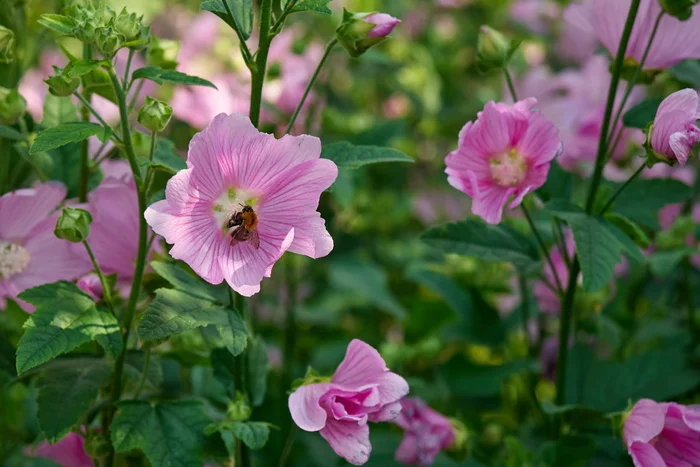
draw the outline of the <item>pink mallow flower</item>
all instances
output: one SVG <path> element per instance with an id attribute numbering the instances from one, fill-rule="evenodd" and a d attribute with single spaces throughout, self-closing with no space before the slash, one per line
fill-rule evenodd
<path id="1" fill-rule="evenodd" d="M 468 122 L 460 131 L 458 149 L 449 154 L 446 159 L 448 182 L 454 187 L 470 196 L 473 200 L 472 211 L 490 224 L 497 224 L 501 221 L 503 209 L 512 196 L 509 208 L 517 207 L 526 195 L 544 184 L 552 161 L 562 150 L 557 128 L 542 115 L 532 110 L 537 103 L 536 99 L 530 98 L 511 105 L 489 102 L 474 122 Z"/>
<path id="2" fill-rule="evenodd" d="M 694 145 L 700 140 L 700 130 L 697 125 L 697 121 L 700 116 L 700 100 L 696 91 L 692 89 L 684 89 L 671 94 L 662 102 L 657 111 L 653 125 L 650 131 L 650 143 L 653 150 L 660 155 L 672 162 L 677 160 L 682 166 L 686 163 Z"/>
<path id="3" fill-rule="evenodd" d="M 308 135 L 294 136 L 286 135 L 278 140 L 272 135 L 259 132 L 244 115 L 237 114 L 219 114 L 204 130 L 193 137 L 188 152 L 187 167 L 168 181 L 165 199 L 152 205 L 145 211 L 146 220 L 156 233 L 175 246 L 169 251 L 172 257 L 183 260 L 206 281 L 217 284 L 225 280 L 238 293 L 249 297 L 258 292 L 263 277 L 269 277 L 274 264 L 286 250 L 314 258 L 325 256 L 333 249 L 333 242 L 317 209 L 320 195 L 335 181 L 338 171 L 333 161 L 320 158 L 321 144 L 319 139 Z M 245 224 L 234 222 L 242 215 L 243 207 L 247 208 Z M 249 232 L 238 232 L 246 226 Z"/>
<path id="4" fill-rule="evenodd" d="M 420 398 L 403 398 L 401 402 L 401 411 L 395 423 L 404 430 L 404 437 L 396 452 L 395 457 L 398 462 L 411 465 L 432 465 L 439 452 L 449 447 L 455 441 L 455 431 L 449 419 L 429 407 Z"/>
<path id="5" fill-rule="evenodd" d="M 309 384 L 300 387 L 290 395 L 288 403 L 292 418 L 301 429 L 311 432 L 318 431 L 338 455 L 354 465 L 361 465 L 368 461 L 372 447 L 370 443 L 368 422 L 386 422 L 395 420 L 401 411 L 401 400 L 409 391 L 408 383 L 399 375 L 390 371 L 379 353 L 372 347 L 362 341 L 355 339 L 349 343 L 344 359 L 338 367 L 330 382 L 321 382 Z"/>
<path id="6" fill-rule="evenodd" d="M 102 285 L 99 278 L 96 273 L 91 273 L 84 276 L 77 280 L 76 284 L 81 290 L 89 295 L 94 301 L 98 301 L 102 299 L 104 292 Z"/>
<path id="7" fill-rule="evenodd" d="M 649 399 L 641 399 L 634 406 L 629 413 L 624 423 L 623 436 L 627 449 L 633 460 L 635 467 L 691 466 L 700 465 L 700 411 L 693 407 L 688 407 L 675 403 L 659 403 Z"/>
<path id="8" fill-rule="evenodd" d="M 583 34 L 594 36 L 608 51 L 614 57 L 617 53 L 627 16 L 630 8 L 631 0 L 586 0 L 570 5 L 564 13 L 566 28 L 572 26 L 581 30 Z M 697 9 L 688 21 L 681 21 L 667 14 L 661 20 L 657 33 L 643 67 L 651 70 L 668 68 L 685 59 L 700 58 L 700 16 Z M 626 52 L 626 58 L 640 63 L 655 25 L 654 24 L 661 10 L 658 0 L 642 0 Z"/>
<path id="9" fill-rule="evenodd" d="M 60 441 L 52 445 L 46 441 L 41 442 L 31 453 L 34 457 L 39 457 L 49 459 L 63 467 L 93 467 L 93 461 L 85 451 L 84 447 L 85 441 L 83 437 L 75 433 L 69 433 Z"/>
<path id="10" fill-rule="evenodd" d="M 57 209 L 65 198 L 66 188 L 60 183 L 51 182 L 37 185 L 33 188 L 16 190 L 0 197 L 0 308 L 5 308 L 7 298 L 14 299 L 26 312 L 34 311 L 34 306 L 16 298 L 18 294 L 27 289 L 44 284 L 64 280 L 72 280 L 90 271 L 93 267 L 85 257 L 83 245 L 71 243 L 56 237 L 53 232 L 59 215 Z"/>
<path id="11" fill-rule="evenodd" d="M 387 37 L 401 21 L 399 19 L 395 18 L 388 14 L 384 13 L 374 13 L 365 17 L 363 21 L 376 25 L 367 35 L 368 37 L 379 38 Z"/>

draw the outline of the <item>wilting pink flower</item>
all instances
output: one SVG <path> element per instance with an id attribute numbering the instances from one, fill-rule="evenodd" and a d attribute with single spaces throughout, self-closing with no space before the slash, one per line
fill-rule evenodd
<path id="1" fill-rule="evenodd" d="M 657 111 L 650 135 L 651 146 L 655 152 L 671 161 L 678 161 L 682 166 L 686 163 L 693 147 L 700 139 L 700 130 L 695 122 L 700 118 L 700 100 L 696 91 L 692 89 L 684 89 L 668 96 L 661 104 Z"/>
<path id="2" fill-rule="evenodd" d="M 0 308 L 5 308 L 5 298 L 13 298 L 25 311 L 33 312 L 33 306 L 16 298 L 20 292 L 36 286 L 61 280 L 71 280 L 91 270 L 92 266 L 84 257 L 84 246 L 56 238 L 53 232 L 59 215 L 56 211 L 67 193 L 63 184 L 50 182 L 38 185 L 34 188 L 17 190 L 3 195 L 0 200 Z"/>
<path id="3" fill-rule="evenodd" d="M 584 33 L 596 37 L 612 56 L 616 56 L 630 6 L 631 0 L 585 0 L 568 7 L 564 14 L 566 22 L 582 29 Z M 700 58 L 700 16 L 697 9 L 688 21 L 681 21 L 669 15 L 664 15 L 661 21 L 654 41 L 644 65 L 644 69 L 662 69 L 670 67 L 685 59 Z M 654 24 L 661 11 L 658 0 L 642 0 L 627 49 L 625 57 L 633 59 L 640 63 L 653 30 Z"/>
<path id="4" fill-rule="evenodd" d="M 104 292 L 99 278 L 96 273 L 91 273 L 79 278 L 76 284 L 81 290 L 90 295 L 93 300 L 98 301 L 102 298 Z"/>
<path id="5" fill-rule="evenodd" d="M 93 467 L 93 461 L 85 451 L 84 446 L 85 442 L 84 438 L 75 433 L 69 433 L 60 441 L 52 445 L 45 441 L 41 443 L 30 453 L 35 457 L 47 458 L 64 467 Z"/>
<path id="6" fill-rule="evenodd" d="M 388 36 L 401 21 L 399 19 L 395 18 L 388 14 L 384 13 L 374 13 L 365 17 L 363 21 L 376 25 L 367 35 L 368 37 L 379 38 Z"/>
<path id="7" fill-rule="evenodd" d="M 191 140 L 186 167 L 169 180 L 166 189 L 166 199 L 150 206 L 144 215 L 153 230 L 175 246 L 169 251 L 173 257 L 185 261 L 206 281 L 217 284 L 224 280 L 241 295 L 250 296 L 258 292 L 263 277 L 269 277 L 274 264 L 286 250 L 315 258 L 327 255 L 333 249 L 333 241 L 325 228 L 325 222 L 317 211 L 320 194 L 330 186 L 337 176 L 337 167 L 331 160 L 320 159 L 321 147 L 319 139 L 308 135 L 296 136 L 287 135 L 278 140 L 272 135 L 259 132 L 246 116 L 221 114 Z M 245 205 L 253 209 L 246 223 L 250 240 L 231 237 L 244 226 L 232 224 Z"/>
<path id="8" fill-rule="evenodd" d="M 489 102 L 474 122 L 468 122 L 460 132 L 458 149 L 449 154 L 446 159 L 448 182 L 454 187 L 470 196 L 473 200 L 472 211 L 489 223 L 496 224 L 501 221 L 503 208 L 511 197 L 510 208 L 518 207 L 526 194 L 545 184 L 551 162 L 561 150 L 561 144 L 556 127 L 542 115 L 531 110 L 537 103 L 536 99 L 530 98 L 511 105 Z"/>
<path id="9" fill-rule="evenodd" d="M 401 402 L 401 411 L 395 423 L 404 430 L 404 437 L 395 454 L 396 460 L 405 464 L 416 465 L 431 465 L 439 452 L 447 448 L 454 442 L 455 432 L 449 419 L 429 407 L 420 398 L 403 398 Z"/>
<path id="10" fill-rule="evenodd" d="M 400 376 L 390 371 L 379 353 L 369 345 L 355 338 L 349 345 L 344 359 L 338 367 L 330 382 L 313 383 L 299 387 L 289 398 L 288 404 L 294 422 L 303 430 L 312 432 L 319 431 L 337 454 L 352 464 L 361 465 L 368 461 L 371 450 L 368 422 L 380 422 L 393 421 L 399 414 L 401 407 L 400 400 L 410 391 L 407 382 Z"/>
<path id="11" fill-rule="evenodd" d="M 673 402 L 667 403 L 659 403 L 649 399 L 641 399 L 635 404 L 624 423 L 623 432 L 624 441 L 636 467 L 694 466 L 700 464 L 700 411 L 694 407 L 684 406 Z"/>
<path id="12" fill-rule="evenodd" d="M 559 296 L 555 293 L 557 276 L 562 287 L 566 287 L 569 279 L 569 270 L 564 257 L 558 246 L 554 245 L 548 254 L 554 266 L 554 270 L 550 267 L 549 262 L 545 262 L 543 268 L 543 275 L 545 280 L 537 280 L 535 284 L 533 293 L 538 303 L 539 308 L 542 312 L 551 313 L 559 313 L 561 306 Z M 567 253 L 569 258 L 573 258 L 575 253 L 575 245 L 573 236 L 569 230 L 564 234 Z"/>

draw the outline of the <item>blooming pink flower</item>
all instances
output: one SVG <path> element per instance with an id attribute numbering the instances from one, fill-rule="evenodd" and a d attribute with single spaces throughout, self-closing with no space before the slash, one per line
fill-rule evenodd
<path id="1" fill-rule="evenodd" d="M 168 181 L 165 199 L 150 206 L 144 215 L 153 230 L 175 246 L 169 251 L 173 257 L 185 261 L 206 281 L 217 284 L 224 280 L 241 295 L 250 296 L 258 292 L 263 277 L 269 277 L 274 264 L 286 250 L 315 258 L 327 255 L 333 249 L 333 241 L 325 228 L 325 222 L 317 211 L 320 194 L 330 186 L 337 176 L 337 167 L 331 160 L 320 159 L 321 147 L 319 139 L 308 135 L 296 136 L 287 135 L 278 140 L 272 135 L 259 132 L 246 116 L 221 114 L 191 140 L 186 167 Z M 234 241 L 231 234 L 237 230 L 230 223 L 243 206 L 250 206 L 258 219 L 252 227 L 259 239 L 259 246 L 253 241 Z"/>
<path id="2" fill-rule="evenodd" d="M 475 122 L 468 122 L 460 132 L 458 149 L 449 154 L 446 159 L 448 182 L 454 187 L 470 196 L 473 201 L 472 211 L 489 223 L 496 224 L 501 221 L 503 209 L 510 197 L 514 197 L 509 206 L 511 209 L 519 205 L 526 194 L 545 184 L 551 162 L 561 150 L 561 144 L 556 127 L 542 115 L 531 110 L 538 103 L 533 97 L 511 105 L 491 102 L 479 113 Z"/>
<path id="3" fill-rule="evenodd" d="M 403 398 L 401 402 L 401 411 L 395 423 L 404 430 L 404 437 L 396 452 L 396 460 L 405 464 L 416 465 L 431 465 L 439 452 L 449 447 L 455 441 L 455 432 L 449 419 L 429 407 L 420 398 Z"/>
<path id="4" fill-rule="evenodd" d="M 657 111 L 650 135 L 651 146 L 655 152 L 667 158 L 671 161 L 678 161 L 682 166 L 686 163 L 693 147 L 700 139 L 700 130 L 696 124 L 697 119 L 700 118 L 700 100 L 696 91 L 692 89 L 685 89 L 671 94 L 662 102 Z"/>
<path id="5" fill-rule="evenodd" d="M 687 466 L 700 465 L 700 411 L 693 407 L 689 407 L 674 403 L 659 403 L 649 399 L 641 399 L 635 404 L 624 423 L 623 436 L 627 449 L 633 460 L 635 467 Z"/>
<path id="6" fill-rule="evenodd" d="M 564 13 L 564 18 L 567 23 L 583 30 L 585 34 L 593 36 L 614 56 L 617 52 L 630 6 L 631 0 L 586 0 L 570 5 Z M 681 21 L 669 15 L 664 15 L 660 23 L 657 34 L 644 65 L 645 69 L 666 69 L 685 59 L 700 58 L 700 16 L 697 9 L 688 21 Z M 626 52 L 626 57 L 641 62 L 658 15 L 661 11 L 658 0 L 642 0 Z"/>
<path id="7" fill-rule="evenodd" d="M 384 13 L 374 13 L 365 17 L 363 21 L 377 25 L 366 35 L 369 37 L 376 38 L 387 37 L 401 21 L 399 19 L 395 18 L 388 14 Z"/>
<path id="8" fill-rule="evenodd" d="M 537 280 L 535 284 L 533 294 L 537 301 L 540 311 L 548 313 L 559 313 L 561 306 L 560 300 L 558 296 L 552 288 L 556 288 L 555 271 L 563 288 L 569 281 L 569 270 L 563 255 L 558 246 L 554 245 L 549 253 L 550 258 L 554 266 L 554 270 L 550 267 L 549 262 L 545 262 L 543 268 L 543 275 L 547 282 L 546 283 L 542 280 Z M 569 230 L 564 234 L 567 253 L 569 258 L 573 258 L 575 253 L 575 245 L 573 235 Z"/>
<path id="9" fill-rule="evenodd" d="M 5 298 L 15 299 L 25 311 L 32 312 L 35 307 L 16 298 L 19 293 L 32 287 L 61 280 L 71 280 L 91 270 L 92 266 L 84 257 L 84 246 L 56 238 L 53 232 L 59 215 L 56 210 L 63 201 L 67 191 L 62 184 L 51 182 L 38 185 L 34 188 L 17 190 L 3 195 L 0 200 L 0 309 L 5 307 Z"/>
<path id="10" fill-rule="evenodd" d="M 85 451 L 84 446 L 85 442 L 84 438 L 75 433 L 69 433 L 60 441 L 52 445 L 45 441 L 40 443 L 32 452 L 33 456 L 50 459 L 63 467 L 93 467 L 93 461 Z"/>
<path id="11" fill-rule="evenodd" d="M 379 353 L 372 347 L 362 341 L 355 339 L 349 343 L 344 359 L 338 367 L 330 382 L 311 383 L 300 387 L 289 397 L 288 405 L 294 422 L 303 430 L 312 432 L 319 431 L 337 454 L 352 464 L 361 465 L 368 461 L 371 450 L 368 421 L 375 422 L 393 421 L 399 414 L 401 407 L 400 401 L 409 391 L 408 383 L 400 376 L 390 371 Z"/>

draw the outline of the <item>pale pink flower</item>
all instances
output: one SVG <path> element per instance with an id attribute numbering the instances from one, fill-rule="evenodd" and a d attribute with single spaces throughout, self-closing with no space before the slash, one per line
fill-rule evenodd
<path id="1" fill-rule="evenodd" d="M 364 21 L 376 25 L 367 35 L 369 37 L 376 38 L 387 37 L 401 21 L 399 19 L 395 18 L 388 14 L 384 13 L 374 13 L 363 18 Z"/>
<path id="2" fill-rule="evenodd" d="M 27 112 L 37 121 L 41 121 L 43 117 L 43 112 L 44 102 L 49 92 L 48 87 L 44 80 L 54 73 L 53 66 L 64 67 L 68 61 L 61 53 L 56 50 L 50 49 L 40 54 L 38 67 L 27 70 L 20 80 L 18 88 L 20 93 L 25 99 L 27 103 Z"/>
<path id="3" fill-rule="evenodd" d="M 404 430 L 404 437 L 395 454 L 396 460 L 402 463 L 412 465 L 432 465 L 439 452 L 449 447 L 455 441 L 455 434 L 454 429 L 449 419 L 428 406 L 420 398 L 402 398 L 401 403 L 401 411 L 395 423 Z"/>
<path id="4" fill-rule="evenodd" d="M 596 37 L 612 56 L 616 56 L 630 6 L 631 0 L 587 0 L 570 5 L 564 13 L 565 22 L 583 30 L 584 34 Z M 664 69 L 672 66 L 685 59 L 700 58 L 700 16 L 697 9 L 688 21 L 681 21 L 667 14 L 662 18 L 654 41 L 644 65 L 644 69 Z M 640 63 L 652 33 L 654 24 L 661 10 L 658 0 L 642 0 L 626 52 L 625 57 Z"/>
<path id="5" fill-rule="evenodd" d="M 561 8 L 556 2 L 549 0 L 517 0 L 511 6 L 509 12 L 509 16 L 517 22 L 522 24 L 532 31 L 538 33 L 545 33 L 553 22 L 560 17 L 561 12 Z"/>
<path id="6" fill-rule="evenodd" d="M 362 341 L 355 339 L 349 343 L 344 359 L 338 367 L 330 382 L 321 382 L 304 385 L 295 390 L 289 397 L 288 405 L 294 422 L 303 430 L 313 432 L 318 431 L 338 455 L 354 465 L 361 465 L 368 461 L 372 447 L 370 443 L 368 422 L 386 422 L 395 420 L 401 411 L 401 400 L 409 391 L 408 383 L 400 376 L 390 371 L 379 353 L 372 347 Z"/>
<path id="7" fill-rule="evenodd" d="M 96 273 L 91 273 L 79 278 L 76 284 L 79 288 L 92 297 L 94 301 L 98 301 L 102 299 L 104 291 L 102 285 L 98 276 Z"/>
<path id="8" fill-rule="evenodd" d="M 623 437 L 629 453 L 636 467 L 696 466 L 700 464 L 700 411 L 694 407 L 684 406 L 673 402 L 667 403 L 659 403 L 649 399 L 642 399 L 637 402 L 629 413 L 623 427 Z"/>
<path id="9" fill-rule="evenodd" d="M 518 207 L 526 195 L 544 184 L 552 161 L 562 149 L 557 128 L 541 114 L 531 110 L 538 104 L 536 99 L 530 98 L 511 105 L 489 102 L 474 122 L 468 122 L 460 132 L 458 149 L 449 154 L 446 159 L 448 182 L 454 187 L 470 196 L 473 202 L 472 211 L 489 223 L 496 224 L 501 221 L 503 208 L 513 196 L 508 208 Z"/>
<path id="10" fill-rule="evenodd" d="M 34 457 L 48 458 L 63 467 L 93 467 L 93 461 L 85 451 L 84 447 L 85 441 L 83 437 L 75 433 L 69 433 L 61 440 L 55 444 L 51 445 L 46 441 L 41 442 L 31 453 Z"/>
<path id="11" fill-rule="evenodd" d="M 90 271 L 93 266 L 84 258 L 84 247 L 58 238 L 53 233 L 59 214 L 57 210 L 65 198 L 66 190 L 63 184 L 52 182 L 37 185 L 33 188 L 16 190 L 0 197 L 0 308 L 4 308 L 6 297 L 15 300 L 26 312 L 34 311 L 34 306 L 16 298 L 20 292 L 36 286 L 61 280 L 72 280 Z"/>
<path id="12" fill-rule="evenodd" d="M 144 215 L 153 230 L 175 246 L 169 251 L 172 257 L 185 261 L 205 280 L 216 285 L 224 280 L 241 295 L 250 296 L 258 292 L 263 277 L 269 277 L 273 265 L 286 250 L 314 258 L 325 256 L 333 249 L 333 242 L 317 209 L 321 193 L 331 185 L 337 176 L 337 167 L 332 161 L 320 158 L 321 144 L 319 139 L 308 135 L 296 136 L 287 135 L 278 140 L 272 135 L 259 132 L 246 116 L 219 114 L 204 130 L 193 137 L 188 154 L 187 167 L 168 181 L 165 199 L 150 206 Z M 255 230 L 259 238 L 259 246 L 253 241 L 233 241 L 229 220 L 245 206 L 251 206 L 257 216 Z"/>
<path id="13" fill-rule="evenodd" d="M 682 166 L 686 163 L 693 147 L 700 139 L 700 129 L 697 125 L 697 121 L 700 116 L 700 100 L 696 91 L 692 89 L 684 89 L 668 96 L 658 108 L 650 134 L 650 142 L 653 150 L 670 161 L 678 161 Z"/>
<path id="14" fill-rule="evenodd" d="M 559 296 L 555 293 L 557 281 L 556 283 L 555 272 L 563 288 L 569 281 L 569 270 L 564 257 L 558 246 L 554 245 L 549 253 L 554 269 L 549 264 L 549 262 L 545 262 L 543 268 L 543 275 L 547 282 L 539 279 L 535 282 L 533 294 L 537 301 L 541 312 L 550 313 L 559 313 L 561 306 Z M 573 235 L 570 231 L 566 231 L 564 235 L 568 258 L 573 259 L 575 252 L 575 244 Z"/>

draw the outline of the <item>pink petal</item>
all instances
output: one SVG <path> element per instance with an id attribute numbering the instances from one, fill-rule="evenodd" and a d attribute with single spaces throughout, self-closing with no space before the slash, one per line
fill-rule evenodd
<path id="1" fill-rule="evenodd" d="M 406 432 L 400 444 L 395 453 L 395 457 L 396 461 L 406 464 L 411 465 L 419 463 L 418 450 L 418 441 L 416 435 Z"/>
<path id="2" fill-rule="evenodd" d="M 669 145 L 676 157 L 676 158 L 681 165 L 685 165 L 691 153 L 693 148 L 698 141 L 700 141 L 700 129 L 694 126 L 692 126 L 685 131 L 672 134 L 669 141 Z"/>
<path id="3" fill-rule="evenodd" d="M 531 117 L 530 122 L 524 135 L 517 145 L 518 150 L 530 164 L 542 164 L 550 161 L 555 158 L 560 151 L 561 147 L 561 142 L 557 128 L 548 120 L 540 114 L 535 114 Z"/>
<path id="4" fill-rule="evenodd" d="M 302 386 L 298 388 L 289 396 L 288 403 L 289 408 L 292 418 L 297 425 L 303 430 L 312 432 L 321 430 L 326 424 L 327 414 L 325 409 L 321 407 L 320 402 L 321 397 L 333 386 L 328 383 L 316 383 Z"/>
<path id="5" fill-rule="evenodd" d="M 663 403 L 658 403 L 649 399 L 641 399 L 633 407 L 623 427 L 623 434 L 625 442 L 629 446 L 635 442 L 647 443 L 660 434 L 664 426 L 664 420 L 667 408 L 667 404 Z"/>
<path id="6" fill-rule="evenodd" d="M 489 224 L 499 224 L 502 218 L 503 209 L 511 195 L 515 193 L 516 189 L 512 187 L 503 187 L 490 183 L 480 183 L 474 178 L 471 183 L 478 188 L 473 198 L 473 202 L 472 209 L 473 213 L 480 216 Z"/>
<path id="7" fill-rule="evenodd" d="M 636 441 L 628 448 L 629 452 L 632 457 L 635 467 L 667 467 L 667 465 L 657 450 L 651 445 L 640 441 Z"/>
<path id="8" fill-rule="evenodd" d="M 670 145 L 671 137 L 674 133 L 685 130 L 688 122 L 683 111 L 677 110 L 658 115 L 654 122 L 651 133 L 651 147 L 658 153 L 673 159 L 676 157 Z"/>
<path id="9" fill-rule="evenodd" d="M 3 195 L 0 199 L 0 239 L 17 242 L 21 241 L 35 226 L 41 222 L 61 204 L 66 194 L 66 189 L 64 185 L 58 182 L 50 182 L 37 185 L 35 188 L 17 190 Z"/>
<path id="10" fill-rule="evenodd" d="M 366 424 L 359 424 L 353 421 L 341 421 L 330 419 L 324 428 L 320 430 L 320 434 L 329 444 L 334 451 L 348 462 L 354 465 L 362 465 L 368 461 L 372 448 L 369 439 L 369 426 Z"/>
<path id="11" fill-rule="evenodd" d="M 401 21 L 385 13 L 374 13 L 364 18 L 365 21 L 377 25 L 366 35 L 369 37 L 387 37 Z"/>
<path id="12" fill-rule="evenodd" d="M 396 420 L 399 416 L 401 412 L 402 408 L 400 401 L 396 401 L 385 405 L 377 412 L 370 413 L 368 416 L 368 420 L 372 422 L 391 422 Z M 395 385 L 396 387 L 400 387 L 401 382 Z M 399 376 L 393 373 L 388 373 L 392 375 Z"/>
<path id="13" fill-rule="evenodd" d="M 685 123 L 694 121 L 697 117 L 699 101 L 698 94 L 694 89 L 684 89 L 671 94 L 663 100 L 658 109 L 656 114 L 656 118 L 675 111 L 680 111 L 685 117 Z"/>

